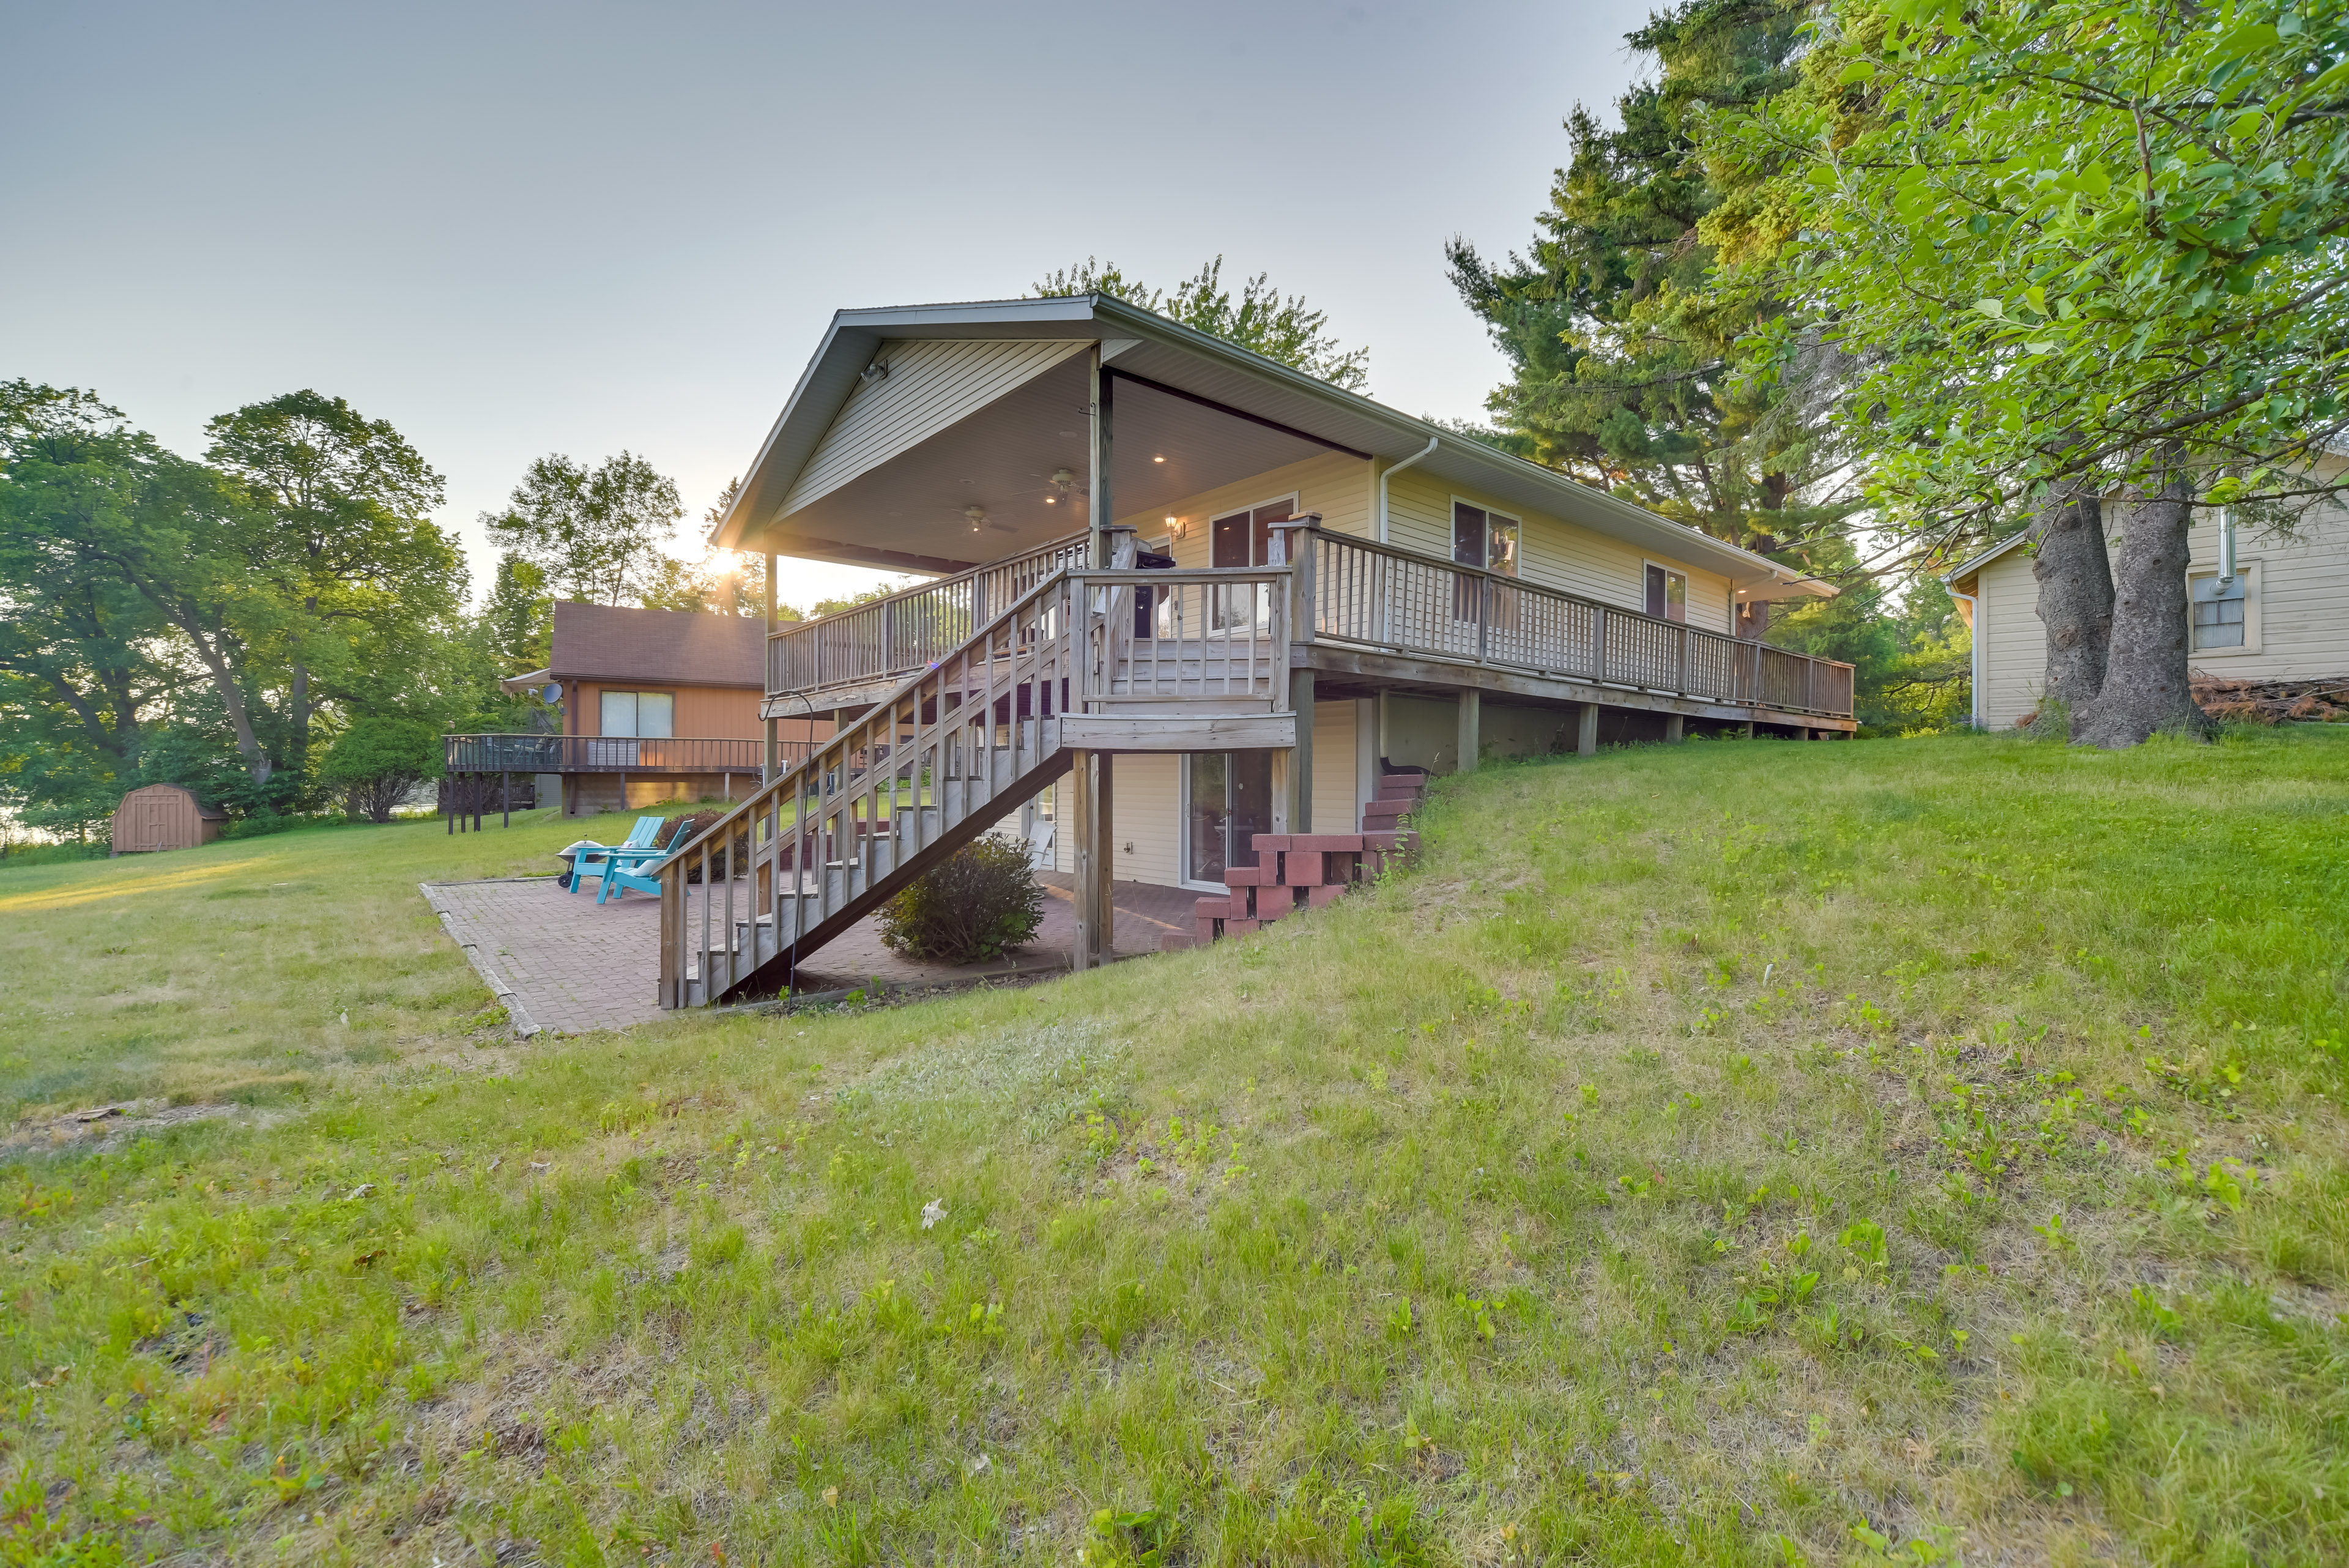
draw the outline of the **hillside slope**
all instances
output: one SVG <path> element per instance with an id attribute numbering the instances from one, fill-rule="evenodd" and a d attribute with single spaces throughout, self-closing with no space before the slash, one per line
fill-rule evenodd
<path id="1" fill-rule="evenodd" d="M 14 1558 L 98 1563 L 180 1552 L 252 1562 L 1381 1563 L 2341 1562 L 2349 1549 L 2349 1187 L 2340 1098 L 2349 1088 L 2349 735 L 2302 733 L 2108 754 L 1996 741 L 1692 744 L 1494 770 L 1442 790 L 1420 868 L 1257 937 L 1029 989 L 855 1015 L 702 1018 L 497 1054 L 490 1070 L 414 1062 L 259 1130 L 213 1127 L 9 1168 L 0 1344 Z"/>

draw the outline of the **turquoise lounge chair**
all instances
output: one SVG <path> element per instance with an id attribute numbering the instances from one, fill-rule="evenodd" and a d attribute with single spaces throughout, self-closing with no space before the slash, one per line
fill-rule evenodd
<path id="1" fill-rule="evenodd" d="M 626 840 L 619 846 L 606 846 L 592 841 L 581 841 L 568 847 L 572 855 L 572 868 L 569 890 L 575 893 L 585 877 L 608 866 L 616 857 L 624 857 L 660 853 L 653 847 L 665 820 L 659 815 L 640 816 Z"/>
<path id="2" fill-rule="evenodd" d="M 667 847 L 657 847 L 646 851 L 626 851 L 605 857 L 597 900 L 600 904 L 630 889 L 656 896 L 661 893 L 660 872 L 668 858 L 695 836 L 690 817 L 680 821 Z"/>

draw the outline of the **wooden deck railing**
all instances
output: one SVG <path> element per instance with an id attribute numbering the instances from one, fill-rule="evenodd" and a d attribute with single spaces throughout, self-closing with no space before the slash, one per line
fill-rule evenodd
<path id="1" fill-rule="evenodd" d="M 951 576 L 938 579 L 812 621 L 783 626 L 770 633 L 767 643 L 767 691 L 793 691 L 903 677 L 947 655 L 993 618 L 1055 572 L 1082 565 L 1087 536 L 1081 534 Z"/>
<path id="2" fill-rule="evenodd" d="M 1295 638 L 1495 666 L 1788 713 L 1847 718 L 1852 715 L 1852 666 L 1742 639 L 1355 536 L 1327 532 L 1309 523 L 1285 526 L 1285 557 L 1295 562 Z M 768 691 L 772 694 L 901 679 L 941 658 L 986 618 L 988 605 L 1002 606 L 1054 572 L 1079 566 L 1085 537 L 1078 536 L 812 622 L 778 628 L 768 639 Z M 1152 572 L 1135 580 L 1156 597 L 1141 610 L 1190 638 L 1221 630 L 1240 610 L 1236 602 L 1186 597 L 1182 572 Z"/>
<path id="3" fill-rule="evenodd" d="M 1847 718 L 1852 714 L 1852 667 L 1627 610 L 1592 599 L 1308 524 L 1293 525 L 1299 639 L 1461 660 L 1791 713 Z"/>
<path id="4" fill-rule="evenodd" d="M 647 738 L 533 734 L 480 733 L 444 735 L 444 770 L 450 774 L 529 773 L 758 774 L 762 770 L 764 742 L 758 739 L 681 737 Z M 809 741 L 781 741 L 783 765 L 792 765 L 807 755 Z"/>

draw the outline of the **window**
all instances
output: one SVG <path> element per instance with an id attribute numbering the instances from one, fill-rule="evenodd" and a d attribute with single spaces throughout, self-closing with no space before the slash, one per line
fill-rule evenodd
<path id="1" fill-rule="evenodd" d="M 2231 577 L 2221 581 L 2215 573 L 2199 574 L 2190 577 L 2191 645 L 2195 650 L 2238 649 L 2247 646 L 2248 572 L 2240 569 Z"/>
<path id="2" fill-rule="evenodd" d="M 1652 618 L 1679 622 L 1686 621 L 1687 581 L 1684 574 L 1650 562 L 1645 567 L 1646 586 L 1646 613 Z"/>
<path id="3" fill-rule="evenodd" d="M 1454 502 L 1454 558 L 1457 564 L 1487 569 L 1503 576 L 1518 576 L 1521 527 L 1520 520 L 1462 502 Z"/>
<path id="4" fill-rule="evenodd" d="M 1190 753 L 1185 760 L 1185 877 L 1190 882 L 1221 884 L 1228 866 L 1253 861 L 1253 836 L 1271 828 L 1271 753 L 1264 751 L 1221 753 Z"/>
<path id="5" fill-rule="evenodd" d="M 1220 568 L 1268 565 L 1271 524 L 1287 521 L 1295 514 L 1296 496 L 1292 496 L 1212 518 L 1210 525 L 1211 566 Z"/>
<path id="6" fill-rule="evenodd" d="M 666 692 L 605 691 L 600 693 L 600 734 L 608 737 L 667 738 L 674 736 L 674 693 Z"/>
<path id="7" fill-rule="evenodd" d="M 1518 576 L 1521 536 L 1520 520 L 1455 499 L 1453 504 L 1454 559 L 1460 565 L 1486 569 L 1500 576 Z M 1517 590 L 1495 586 L 1490 608 L 1491 624 L 1498 629 L 1516 630 L 1517 623 Z M 1454 614 L 1456 620 L 1475 620 L 1481 590 L 1476 579 L 1464 576 L 1454 579 Z"/>
<path id="8" fill-rule="evenodd" d="M 1210 524 L 1210 566 L 1216 568 L 1241 568 L 1269 564 L 1271 526 L 1295 516 L 1297 497 L 1293 495 L 1211 518 Z M 1260 626 L 1269 619 L 1268 593 L 1245 587 L 1219 588 L 1211 616 L 1215 629 L 1248 624 L 1252 618 Z"/>

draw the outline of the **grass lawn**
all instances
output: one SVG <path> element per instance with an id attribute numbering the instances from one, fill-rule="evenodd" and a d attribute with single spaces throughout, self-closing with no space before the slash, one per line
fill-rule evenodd
<path id="1" fill-rule="evenodd" d="M 1693 744 L 1494 769 L 1439 789 L 1420 868 L 1260 936 L 1018 991 L 869 1012 L 681 1019 L 616 1034 L 491 1052 L 435 1051 L 483 995 L 435 935 L 409 884 L 489 872 L 572 836 L 568 825 L 456 842 L 417 830 L 297 836 L 130 867 L 63 868 L 0 880 L 18 1053 L 77 1006 L 104 1027 L 67 1038 L 72 1072 L 20 1100 L 254 1085 L 285 1096 L 289 1115 L 265 1127 L 195 1125 L 107 1151 L 25 1158 L 0 1173 L 0 1558 L 79 1564 L 123 1560 L 456 1563 L 2334 1563 L 2349 1558 L 2349 732 L 2297 732 L 2124 753 L 1989 740 Z M 328 1000 L 386 1058 L 329 1073 Z M 279 1067 L 270 1053 L 295 1018 L 308 1061 Z M 267 1041 L 232 1033 L 247 981 Z M 134 974 L 90 950 L 152 944 Z M 69 972 L 129 989 L 75 1003 Z M 28 924 L 57 974 L 26 975 Z"/>
<path id="2" fill-rule="evenodd" d="M 492 999 L 417 892 L 419 882 L 552 873 L 554 851 L 583 836 L 616 843 L 637 815 L 564 819 L 552 810 L 515 814 L 513 827 L 450 836 L 439 819 L 304 829 L 165 854 L 0 868 L 0 1105 L 10 1122 L 36 1109 L 150 1096 L 193 1102 L 282 1103 L 347 1073 L 449 1048 L 484 1025 Z"/>

